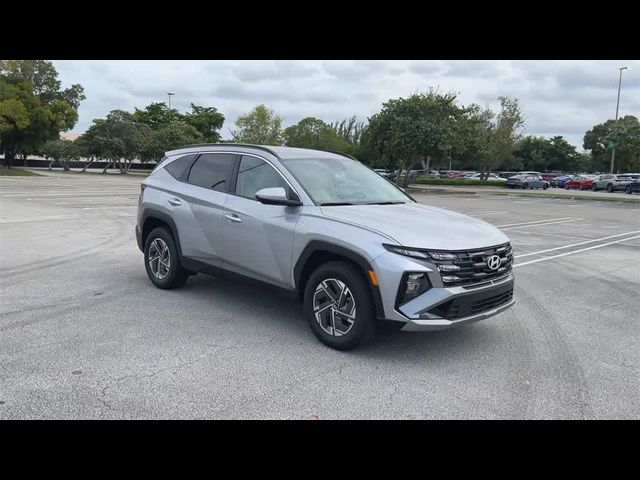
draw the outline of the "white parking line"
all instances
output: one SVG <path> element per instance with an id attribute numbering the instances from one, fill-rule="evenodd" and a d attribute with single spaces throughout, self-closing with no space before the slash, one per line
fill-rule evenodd
<path id="1" fill-rule="evenodd" d="M 515 264 L 513 268 L 516 268 L 527 265 L 537 263 L 554 259 L 587 251 L 600 248 L 614 244 L 625 242 L 631 240 L 640 238 L 640 235 L 632 237 L 626 238 L 602 244 L 573 251 L 551 256 L 522 263 Z"/>
<path id="2" fill-rule="evenodd" d="M 510 213 L 507 211 L 490 211 L 486 212 L 478 212 L 470 213 L 467 215 L 474 216 L 479 216 L 494 215 L 499 214 Z"/>
<path id="3" fill-rule="evenodd" d="M 640 231 L 634 231 L 600 238 L 598 238 L 589 240 L 572 244 L 543 250 L 514 256 L 516 258 L 520 258 L 539 254 L 554 251 L 560 250 L 564 249 L 596 242 L 613 238 L 640 233 Z"/>
<path id="4" fill-rule="evenodd" d="M 556 218 L 541 220 L 525 222 L 510 224 L 499 225 L 496 227 L 500 228 L 505 227 L 510 227 L 522 225 L 527 225 L 545 222 L 548 222 L 558 220 L 564 220 L 574 218 L 572 217 L 560 217 Z"/>
<path id="5" fill-rule="evenodd" d="M 573 222 L 583 220 L 582 218 L 574 218 L 572 219 L 571 219 L 542 223 L 533 224 L 520 226 L 507 228 L 503 228 L 503 230 L 507 230 L 520 229 L 527 228 L 557 224 Z M 583 225 L 587 225 L 589 224 L 585 224 Z"/>

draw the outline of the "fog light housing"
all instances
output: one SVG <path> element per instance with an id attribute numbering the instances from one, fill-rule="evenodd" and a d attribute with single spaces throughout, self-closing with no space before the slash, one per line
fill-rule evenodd
<path id="1" fill-rule="evenodd" d="M 402 305 L 414 299 L 430 289 L 431 285 L 426 273 L 422 272 L 406 272 L 403 276 L 399 289 L 397 299 L 397 304 Z"/>

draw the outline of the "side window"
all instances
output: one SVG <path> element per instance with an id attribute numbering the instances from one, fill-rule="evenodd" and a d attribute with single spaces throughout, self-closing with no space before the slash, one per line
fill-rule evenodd
<path id="1" fill-rule="evenodd" d="M 197 156 L 196 153 L 192 155 L 187 155 L 177 159 L 168 164 L 165 168 L 165 170 L 178 180 L 185 181 L 188 174 L 188 171 Z"/>
<path id="2" fill-rule="evenodd" d="M 260 190 L 264 188 L 282 187 L 288 192 L 289 186 L 279 173 L 268 163 L 255 157 L 243 156 L 240 162 L 237 176 L 236 187 L 236 194 L 245 198 L 255 199 L 255 194 Z"/>
<path id="3" fill-rule="evenodd" d="M 188 183 L 205 188 L 226 192 L 227 191 L 236 155 L 230 154 L 202 154 L 193 165 L 188 176 Z"/>

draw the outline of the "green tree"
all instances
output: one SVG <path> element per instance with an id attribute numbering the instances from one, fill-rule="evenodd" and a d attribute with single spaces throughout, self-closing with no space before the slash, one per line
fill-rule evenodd
<path id="1" fill-rule="evenodd" d="M 50 171 L 56 162 L 61 165 L 64 171 L 70 171 L 69 162 L 76 159 L 78 156 L 78 152 L 76 148 L 75 142 L 70 140 L 59 139 L 57 140 L 50 140 L 44 143 L 40 148 L 40 152 L 47 158 L 51 160 L 48 167 Z"/>
<path id="2" fill-rule="evenodd" d="M 236 121 L 237 129 L 232 132 L 233 141 L 239 143 L 244 143 L 268 145 L 282 145 L 283 141 L 282 129 L 281 128 L 282 118 L 276 114 L 263 104 L 257 106 L 249 113 L 240 117 Z"/>
<path id="3" fill-rule="evenodd" d="M 285 145 L 292 147 L 315 149 L 321 150 L 342 152 L 347 153 L 349 147 L 345 141 L 336 133 L 332 127 L 321 120 L 313 117 L 306 117 L 295 124 L 285 129 L 283 134 Z"/>
<path id="4" fill-rule="evenodd" d="M 193 144 L 202 141 L 201 133 L 196 130 L 193 126 L 189 125 L 182 121 L 174 121 L 151 132 L 151 134 L 145 137 L 144 143 L 140 152 L 140 157 L 143 162 L 153 161 L 157 162 L 162 159 L 166 151 L 172 150 L 189 144 Z"/>
<path id="5" fill-rule="evenodd" d="M 407 98 L 392 99 L 383 104 L 382 110 L 369 119 L 368 131 L 370 145 L 382 156 L 383 163 L 393 165 L 398 169 L 397 182 L 404 186 L 408 181 L 408 172 L 419 162 L 423 162 L 423 167 L 429 169 L 433 159 L 446 157 L 452 150 L 455 137 L 453 131 L 456 120 L 464 111 L 456 105 L 456 94 L 441 94 L 431 88 L 430 92 L 414 94 Z"/>
<path id="6" fill-rule="evenodd" d="M 524 125 L 523 113 L 517 99 L 501 96 L 499 98 L 501 110 L 497 115 L 488 109 L 480 109 L 475 112 L 478 129 L 476 135 L 478 149 L 475 164 L 482 172 L 482 176 L 485 180 L 489 172 L 513 159 L 513 152 L 522 135 L 521 130 Z"/>
<path id="7" fill-rule="evenodd" d="M 123 175 L 128 172 L 134 159 L 139 158 L 143 155 L 153 131 L 150 126 L 135 121 L 133 114 L 120 110 L 112 110 L 105 119 L 95 119 L 93 124 L 83 136 L 86 150 L 99 158 L 109 161 L 103 170 L 103 174 L 110 166 L 115 165 Z"/>
<path id="8" fill-rule="evenodd" d="M 191 103 L 191 112 L 187 113 L 183 118 L 184 122 L 194 128 L 199 134 L 202 141 L 208 143 L 218 143 L 221 139 L 219 131 L 223 126 L 225 119 L 224 115 L 217 111 L 216 107 L 209 107 L 199 106 Z"/>
<path id="9" fill-rule="evenodd" d="M 595 169 L 599 171 L 608 171 L 610 167 L 611 147 L 615 144 L 615 171 L 621 172 L 640 171 L 640 124 L 637 117 L 629 115 L 620 118 L 617 122 L 613 120 L 608 120 L 601 124 L 596 125 L 586 132 L 583 141 L 583 148 L 591 152 Z"/>
<path id="10" fill-rule="evenodd" d="M 160 102 L 156 103 L 152 103 L 141 110 L 136 107 L 132 115 L 135 122 L 147 125 L 153 129 L 158 129 L 174 121 L 181 121 L 184 117 L 175 109 L 168 110 L 166 102 Z"/>
<path id="11" fill-rule="evenodd" d="M 57 140 L 61 131 L 69 130 L 76 124 L 78 116 L 77 110 L 81 101 L 85 99 L 82 86 L 76 84 L 62 91 L 53 62 L 41 60 L 0 60 L 0 151 L 5 155 L 5 163 L 10 167 L 17 153 L 34 152 L 48 140 Z"/>

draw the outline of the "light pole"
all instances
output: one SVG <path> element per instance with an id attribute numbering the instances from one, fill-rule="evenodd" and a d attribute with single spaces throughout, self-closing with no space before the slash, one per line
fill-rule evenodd
<path id="1" fill-rule="evenodd" d="M 617 98 L 617 102 L 615 120 L 614 127 L 617 126 L 618 115 L 619 109 L 619 105 L 621 86 L 622 75 L 622 71 L 629 68 L 625 66 L 619 68 L 620 75 L 619 78 L 619 82 Z M 610 172 L 612 175 L 614 172 L 615 148 L 615 142 L 612 149 Z"/>
<path id="2" fill-rule="evenodd" d="M 171 96 L 175 95 L 175 93 L 171 92 L 167 92 L 168 98 L 168 103 L 169 115 L 171 118 Z"/>

